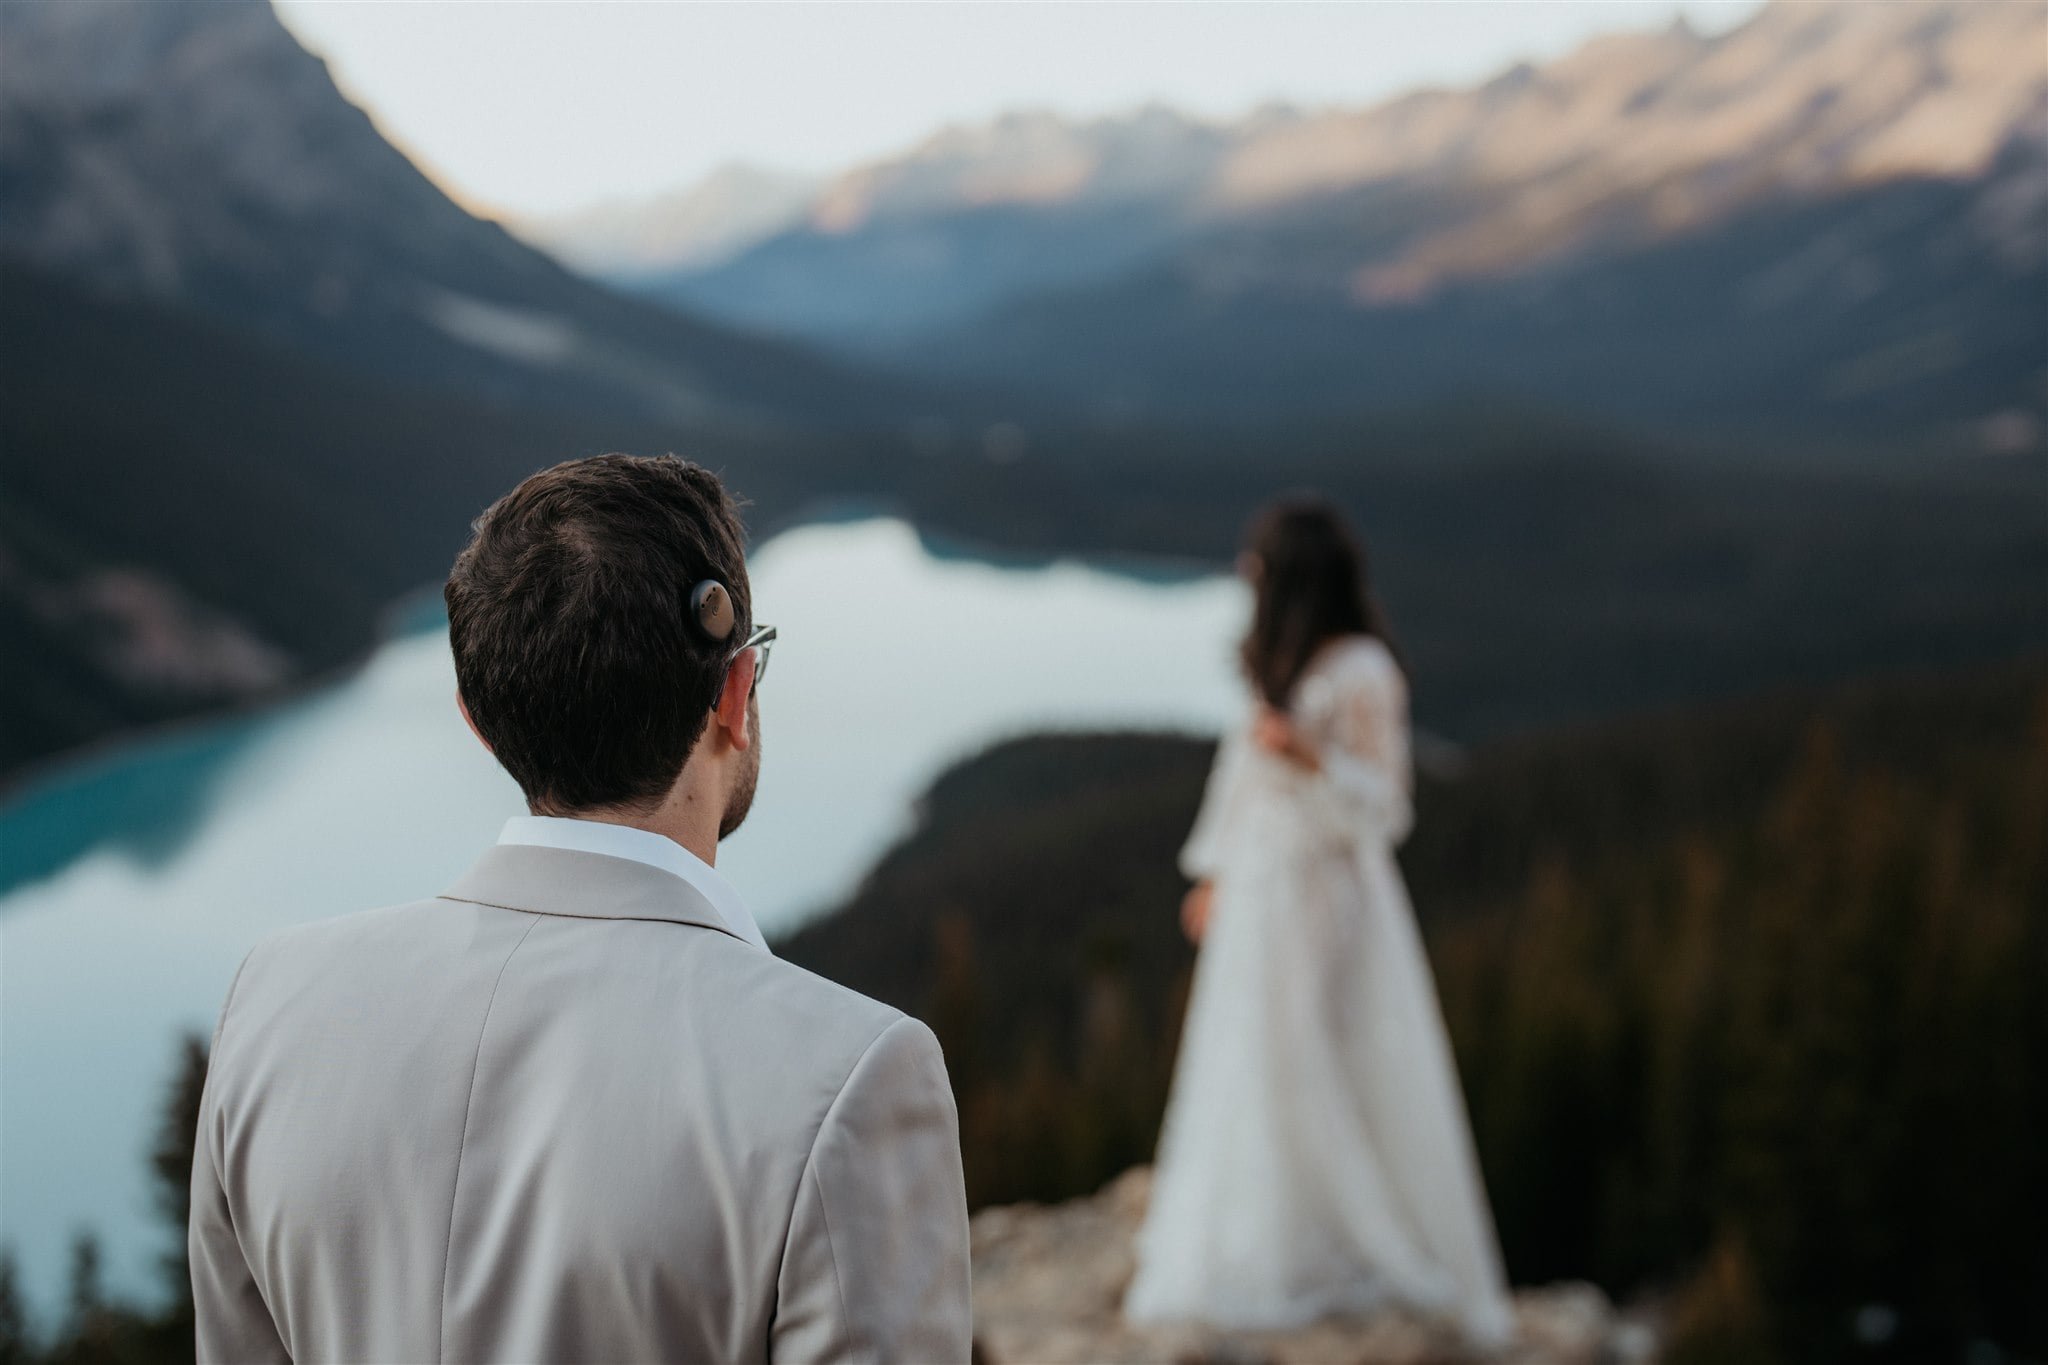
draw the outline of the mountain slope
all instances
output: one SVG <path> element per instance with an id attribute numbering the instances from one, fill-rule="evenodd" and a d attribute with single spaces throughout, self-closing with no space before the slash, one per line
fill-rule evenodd
<path id="1" fill-rule="evenodd" d="M 477 397 L 689 420 L 847 419 L 870 413 L 879 387 L 802 351 L 655 310 L 592 285 L 451 202 L 378 134 L 366 116 L 338 94 L 322 62 L 298 46 L 264 0 L 97 0 L 92 4 L 9 4 L 0 13 L 0 250 L 113 296 L 183 305 L 331 360 L 424 387 L 458 388 Z"/>
<path id="2" fill-rule="evenodd" d="M 1331 415 L 1484 395 L 1590 413 L 1651 429 L 1735 440 L 1942 434 L 1959 429 L 1959 445 L 2004 451 L 2039 445 L 2048 391 L 2048 253 L 2001 254 L 1986 227 L 2005 198 L 2044 183 L 2048 167 L 2038 150 L 2017 144 L 1984 181 L 1917 178 L 1826 196 L 1768 202 L 1671 238 L 1568 257 L 1508 277 L 1450 281 L 1413 300 L 1365 302 L 1336 285 L 1252 278 L 1257 263 L 1341 254 L 1349 230 L 1317 216 L 1270 224 L 1242 237 L 1209 240 L 1165 262 L 1105 285 L 1023 300 L 953 331 L 902 345 L 897 360 L 934 376 L 1031 375 L 1048 393 L 1120 417 L 1179 413 L 1257 422 L 1282 413 Z"/>
<path id="3" fill-rule="evenodd" d="M 339 664 L 368 645 L 385 602 L 446 570 L 474 513 L 522 473 L 601 444 L 603 428 L 430 395 L 281 350 L 173 308 L 103 299 L 63 281 L 0 260 L 0 356 L 9 396 L 0 406 L 0 651 L 27 664 L 0 674 L 0 770 L 81 744 L 111 730 L 256 696 Z"/>
<path id="4" fill-rule="evenodd" d="M 72 748 L 115 730 L 264 696 L 340 666 L 373 644 L 384 609 L 395 597 L 443 577 L 477 512 L 524 475 L 562 460 L 607 450 L 676 451 L 722 471 L 748 496 L 755 531 L 771 531 L 811 501 L 886 484 L 890 456 L 833 438 L 505 406 L 417 388 L 284 348 L 175 307 L 105 298 L 0 256 L 0 362 L 8 397 L 0 406 L 0 654 L 26 664 L 0 671 L 0 784 L 20 764 Z"/>

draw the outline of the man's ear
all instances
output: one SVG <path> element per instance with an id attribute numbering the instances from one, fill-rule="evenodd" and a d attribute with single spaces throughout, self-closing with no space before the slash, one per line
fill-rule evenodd
<path id="1" fill-rule="evenodd" d="M 736 657 L 727 672 L 723 688 L 717 700 L 713 716 L 713 724 L 726 732 L 728 741 L 735 750 L 743 751 L 749 747 L 748 718 L 748 701 L 753 689 L 757 660 L 757 653 L 749 648 Z"/>
<path id="2" fill-rule="evenodd" d="M 456 695 L 457 706 L 465 723 L 472 733 L 488 752 L 494 752 L 489 741 L 482 736 L 468 710 L 466 703 L 458 688 Z"/>

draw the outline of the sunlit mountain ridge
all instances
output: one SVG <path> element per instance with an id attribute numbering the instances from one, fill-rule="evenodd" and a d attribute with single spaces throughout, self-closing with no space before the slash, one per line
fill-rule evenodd
<path id="1" fill-rule="evenodd" d="M 903 153 L 850 169 L 813 187 L 807 205 L 787 210 L 787 226 L 828 236 L 1002 204 L 1065 208 L 1125 201 L 1209 222 L 1415 174 L 1525 190 L 1545 178 L 1548 216 L 1564 227 L 1576 202 L 1628 185 L 1661 187 L 1657 227 L 1668 230 L 1735 201 L 1774 189 L 1814 191 L 1922 174 L 1968 177 L 1984 173 L 2010 133 L 2041 112 L 2048 83 L 2027 42 L 2041 35 L 2041 17 L 2026 5 L 1922 0 L 1892 5 L 1780 3 L 1726 34 L 1705 36 L 1680 21 L 1659 31 L 1610 33 L 1549 64 L 1520 63 L 1472 89 L 1427 88 L 1363 108 L 1304 109 L 1274 103 L 1235 123 L 1197 119 L 1158 103 L 1115 117 L 1073 120 L 1047 110 L 1021 110 L 981 124 L 948 126 Z M 706 205 L 739 175 L 777 180 L 787 197 L 801 178 L 728 166 L 694 186 L 639 207 L 643 226 L 688 213 L 712 236 L 725 229 Z M 601 262 L 580 240 L 588 215 L 527 224 L 536 241 Z M 675 265 L 700 249 L 679 232 Z M 617 222 L 635 207 L 617 203 L 604 221 Z M 754 214 L 751 202 L 732 208 L 735 219 Z M 1542 205 L 1517 215 L 1541 220 Z M 660 265 L 648 252 L 633 264 Z"/>
<path id="2" fill-rule="evenodd" d="M 1672 403 L 1621 405 L 1612 416 L 1679 427 L 1712 415 L 1802 429 L 1900 419 L 1899 405 L 1856 400 L 1895 375 L 1929 390 L 1903 414 L 1921 426 L 1994 417 L 2016 407 L 2039 422 L 2043 330 L 2021 314 L 2047 256 L 2048 17 L 2032 5 L 1913 0 L 1898 4 L 1771 4 L 1731 31 L 1705 36 L 1685 26 L 1606 36 L 1552 63 L 1519 65 L 1470 90 L 1428 89 L 1359 110 L 1264 109 L 1237 124 L 1209 124 L 1160 107 L 1084 122 L 1035 111 L 942 131 L 905 154 L 851 170 L 818 190 L 801 217 L 732 259 L 660 273 L 621 264 L 613 273 L 634 287 L 691 309 L 956 379 L 1005 378 L 1105 415 L 1202 411 L 1247 419 L 1488 391 L 1580 407 L 1607 377 L 1625 388 L 1670 388 L 1668 375 L 1611 371 L 1614 352 L 1694 378 Z M 1770 357 L 1777 394 L 1716 373 L 1746 348 L 1745 330 L 1804 332 L 1800 344 Z M 1601 297 L 1607 275 L 1640 277 L 1626 299 Z M 1524 374 L 1518 360 L 1533 346 L 1560 375 Z M 1684 340 L 1700 311 L 1715 312 L 1704 349 Z M 1679 338 L 1679 354 L 1657 356 L 1659 336 Z"/>

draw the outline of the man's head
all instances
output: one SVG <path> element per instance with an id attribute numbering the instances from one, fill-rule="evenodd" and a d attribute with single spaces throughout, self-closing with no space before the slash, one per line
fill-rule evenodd
<path id="1" fill-rule="evenodd" d="M 751 799 L 759 764 L 758 721 L 753 698 L 754 654 L 735 655 L 753 624 L 738 512 L 716 476 L 680 458 L 603 455 L 559 464 L 529 478 L 485 511 L 444 588 L 461 703 L 472 727 L 523 790 L 533 814 L 653 814 L 680 789 L 688 767 L 690 794 L 717 802 L 719 838 L 738 826 Z M 728 637 L 714 640 L 695 622 L 691 590 L 708 578 L 727 586 L 734 620 Z"/>

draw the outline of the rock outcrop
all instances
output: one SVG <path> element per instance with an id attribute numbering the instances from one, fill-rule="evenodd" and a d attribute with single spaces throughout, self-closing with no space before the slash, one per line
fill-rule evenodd
<path id="1" fill-rule="evenodd" d="M 1122 1323 L 1117 1307 L 1134 1268 L 1132 1244 L 1149 1193 L 1150 1169 L 1136 1167 L 1093 1196 L 1054 1206 L 1014 1205 L 985 1209 L 972 1220 L 977 1361 L 982 1365 L 1064 1365 L 1069 1362 L 1159 1362 L 1163 1365 L 1444 1365 L 1483 1360 L 1542 1365 L 1630 1365 L 1657 1359 L 1659 1343 L 1655 1325 L 1647 1316 L 1617 1311 L 1598 1288 L 1585 1283 L 1516 1292 L 1517 1342 L 1501 1354 L 1473 1353 L 1449 1325 L 1400 1311 L 1354 1320 L 1334 1320 L 1293 1332 L 1228 1332 L 1196 1326 L 1139 1331 Z"/>

